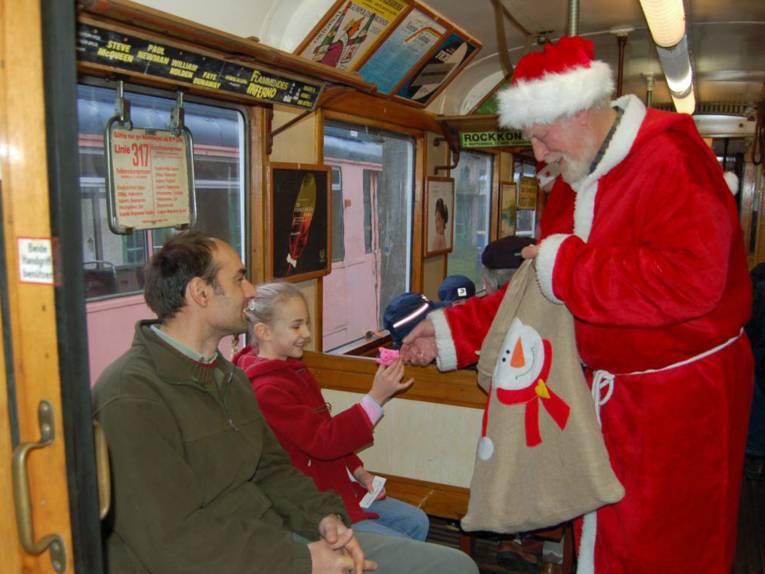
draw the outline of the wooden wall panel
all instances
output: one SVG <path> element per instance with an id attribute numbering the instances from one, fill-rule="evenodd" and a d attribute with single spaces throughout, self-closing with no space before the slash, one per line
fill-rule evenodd
<path id="1" fill-rule="evenodd" d="M 72 548 L 64 441 L 61 437 L 63 433 L 54 288 L 52 284 L 21 283 L 19 275 L 19 254 L 17 248 L 19 238 L 51 238 L 49 190 L 41 24 L 41 2 L 0 1 L 0 170 L 2 181 L 2 221 L 5 249 L 2 273 L 6 275 L 9 331 L 3 330 L 3 339 L 12 343 L 12 364 L 8 365 L 14 377 L 15 401 L 20 442 L 39 442 L 38 407 L 40 401 L 47 400 L 53 406 L 56 438 L 51 445 L 30 454 L 27 464 L 35 541 L 50 533 L 60 533 L 69 556 L 67 572 L 72 572 Z M 5 520 L 14 521 L 13 505 L 3 504 L 3 538 L 2 571 L 34 574 L 52 571 L 48 551 L 37 557 L 24 555 L 18 567 L 19 552 L 15 524 L 6 530 Z M 4 413 L 0 417 L 0 454 L 6 457 L 12 445 L 4 386 L 0 403 Z M 11 492 L 8 457 L 0 465 L 0 487 L 3 491 L 2 500 Z"/>

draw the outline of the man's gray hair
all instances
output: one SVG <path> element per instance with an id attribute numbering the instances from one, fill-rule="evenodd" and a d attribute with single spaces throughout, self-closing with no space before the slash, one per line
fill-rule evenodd
<path id="1" fill-rule="evenodd" d="M 497 291 L 506 285 L 510 280 L 516 269 L 512 268 L 508 268 L 490 269 L 485 266 L 482 266 L 481 271 L 481 276 L 486 290 L 489 294 Z"/>

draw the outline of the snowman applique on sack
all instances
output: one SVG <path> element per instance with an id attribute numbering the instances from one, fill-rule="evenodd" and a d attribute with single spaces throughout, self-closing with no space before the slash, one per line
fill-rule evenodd
<path id="1" fill-rule="evenodd" d="M 597 420 L 594 405 L 576 351 L 573 319 L 566 307 L 548 301 L 539 290 L 532 262 L 526 262 L 515 273 L 483 344 L 478 365 L 479 383 L 488 393 L 471 486 L 468 512 L 461 522 L 465 531 L 485 530 L 508 533 L 528 531 L 555 525 L 621 499 L 625 492 L 612 470 Z"/>

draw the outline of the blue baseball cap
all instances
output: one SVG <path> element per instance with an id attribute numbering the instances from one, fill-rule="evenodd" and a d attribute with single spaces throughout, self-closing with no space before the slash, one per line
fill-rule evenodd
<path id="1" fill-rule="evenodd" d="M 383 319 L 384 326 L 390 333 L 395 347 L 399 348 L 407 334 L 421 321 L 425 318 L 430 311 L 443 306 L 435 303 L 423 294 L 412 292 L 405 292 L 395 297 L 385 308 Z"/>
<path id="2" fill-rule="evenodd" d="M 463 275 L 450 275 L 443 280 L 438 289 L 438 294 L 440 301 L 448 303 L 469 298 L 474 296 L 476 292 L 476 288 L 474 282 L 469 278 Z"/>

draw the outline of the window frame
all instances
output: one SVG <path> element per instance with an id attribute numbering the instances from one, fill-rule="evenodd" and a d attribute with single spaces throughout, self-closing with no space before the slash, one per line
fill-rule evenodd
<path id="1" fill-rule="evenodd" d="M 243 192 L 240 220 L 242 231 L 241 257 L 247 269 L 251 268 L 252 243 L 251 220 L 252 199 L 251 180 L 251 144 L 252 130 L 250 110 L 253 106 L 238 104 L 228 100 L 210 98 L 184 92 L 184 103 L 192 103 L 233 110 L 240 114 L 243 127 L 239 142 L 241 171 L 239 176 Z M 173 101 L 176 99 L 177 90 L 156 87 L 125 81 L 124 90 L 126 97 L 129 92 L 141 95 L 166 99 Z M 77 85 L 81 85 L 116 90 L 116 81 L 89 75 L 80 75 L 77 79 Z M 85 298 L 86 304 L 94 302 L 140 295 L 141 291 L 124 292 Z M 141 231 L 145 233 L 144 252 L 148 260 L 154 252 L 153 232 L 176 228 L 159 228 Z M 95 221 L 97 234 L 103 234 L 106 227 L 102 225 L 101 219 Z M 80 198 L 85 197 L 81 188 Z M 94 196 L 94 204 L 99 203 Z M 82 180 L 78 175 L 78 183 Z"/>
<path id="2" fill-rule="evenodd" d="M 498 195 L 498 178 L 500 157 L 498 153 L 492 150 L 478 149 L 461 150 L 460 159 L 461 162 L 466 152 L 473 155 L 484 156 L 491 163 L 487 174 L 489 178 L 488 184 L 488 194 L 486 204 L 486 245 L 494 240 L 497 232 L 495 221 L 497 217 Z M 460 167 L 459 162 L 456 167 L 449 172 L 455 183 L 454 230 L 453 242 L 454 248 L 447 256 L 445 264 L 445 276 L 453 274 L 449 269 L 449 263 L 456 250 L 457 236 L 457 209 L 459 193 L 458 184 L 459 178 L 456 173 Z M 477 295 L 485 292 L 479 276 L 475 282 Z M 480 260 L 480 253 L 477 253 L 477 260 Z"/>
<path id="3" fill-rule="evenodd" d="M 423 233 L 422 227 L 423 209 L 426 147 L 427 137 L 425 130 L 410 127 L 335 110 L 326 109 L 320 114 L 317 129 L 318 147 L 320 151 L 319 163 L 326 163 L 323 142 L 325 121 L 338 122 L 383 130 L 412 138 L 413 142 L 413 178 L 410 210 L 411 218 L 410 222 L 411 230 L 410 259 L 408 272 L 409 282 L 408 289 L 414 291 L 422 291 L 424 258 L 422 250 Z M 341 353 L 326 353 L 323 348 L 323 332 L 320 318 L 323 311 L 323 282 L 319 281 L 318 289 L 319 293 L 318 304 L 319 319 L 317 323 L 315 339 L 317 352 L 342 359 L 362 355 L 371 356 L 378 347 L 390 342 L 390 336 L 386 331 L 369 333 L 369 336 L 335 349 Z"/>

